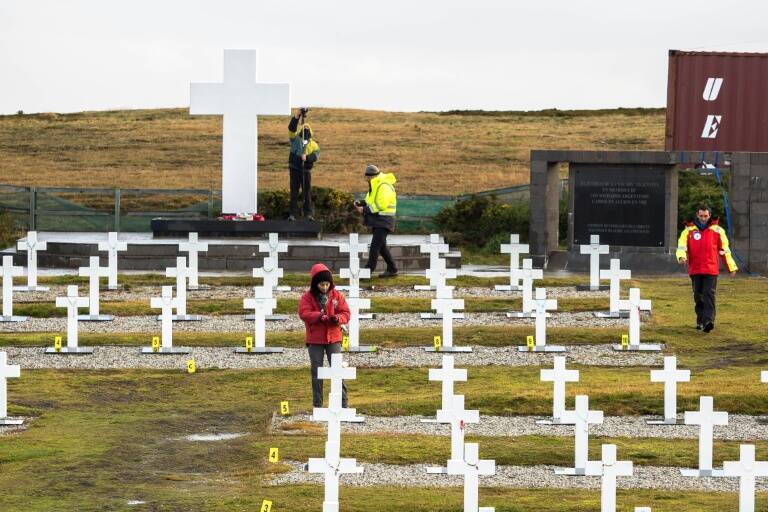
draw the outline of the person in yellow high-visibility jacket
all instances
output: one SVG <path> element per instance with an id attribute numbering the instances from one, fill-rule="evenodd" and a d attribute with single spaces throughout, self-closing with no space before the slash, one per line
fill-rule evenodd
<path id="1" fill-rule="evenodd" d="M 375 165 L 368 165 L 365 170 L 365 176 L 369 184 L 369 188 L 364 203 L 356 201 L 355 206 L 359 213 L 364 214 L 364 224 L 372 228 L 373 235 L 370 248 L 368 260 L 365 266 L 373 272 L 376 266 L 379 254 L 383 257 L 386 264 L 386 271 L 378 276 L 383 278 L 397 276 L 398 270 L 386 243 L 387 235 L 395 230 L 395 221 L 397 197 L 394 185 L 396 181 L 394 174 L 381 172 Z"/>

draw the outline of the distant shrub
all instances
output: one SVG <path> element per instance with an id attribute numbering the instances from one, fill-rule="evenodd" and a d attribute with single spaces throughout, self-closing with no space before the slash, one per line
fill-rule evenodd
<path id="1" fill-rule="evenodd" d="M 678 190 L 678 224 L 681 229 L 686 221 L 690 221 L 694 218 L 696 206 L 701 203 L 707 204 L 712 210 L 712 217 L 719 217 L 720 225 L 728 229 L 726 214 L 724 207 L 722 192 L 714 176 L 710 175 L 701 175 L 697 172 L 685 171 L 679 173 Z M 723 177 L 725 191 L 728 190 L 728 175 L 726 173 Z"/>
<path id="2" fill-rule="evenodd" d="M 325 187 L 312 187 L 312 199 L 315 218 L 323 222 L 323 231 L 327 233 L 345 233 L 362 231 L 362 216 L 358 214 L 353 205 L 354 198 L 352 194 Z M 286 218 L 290 212 L 290 196 L 288 191 L 282 190 L 272 190 L 259 193 L 258 199 L 259 211 L 268 219 L 279 219 Z"/>
<path id="3" fill-rule="evenodd" d="M 22 235 L 22 230 L 19 224 L 9 212 L 0 212 L 0 249 L 12 246 Z"/>
<path id="4" fill-rule="evenodd" d="M 509 233 L 519 233 L 522 240 L 528 238 L 529 214 L 529 206 L 527 202 L 523 202 L 512 204 L 501 203 L 495 196 L 471 196 L 442 209 L 435 217 L 435 223 L 448 242 L 455 245 L 468 245 L 486 249 L 491 252 L 497 252 L 499 244 L 503 241 L 508 241 Z"/>

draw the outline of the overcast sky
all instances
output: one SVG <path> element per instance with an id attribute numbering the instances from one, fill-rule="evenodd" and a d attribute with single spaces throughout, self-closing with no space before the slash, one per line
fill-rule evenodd
<path id="1" fill-rule="evenodd" d="M 188 107 L 190 81 L 221 81 L 223 48 L 254 48 L 259 51 L 258 80 L 268 82 L 290 82 L 293 105 L 379 109 L 401 111 L 464 109 L 509 110 L 634 107 L 662 107 L 666 100 L 667 53 L 669 49 L 768 51 L 768 1 L 643 0 L 497 1 L 486 0 L 448 1 L 390 0 L 386 1 L 134 0 L 0 0 L 0 113 L 170 107 Z"/>

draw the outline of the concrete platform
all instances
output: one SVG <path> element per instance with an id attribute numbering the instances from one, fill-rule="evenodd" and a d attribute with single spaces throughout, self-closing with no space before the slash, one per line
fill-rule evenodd
<path id="1" fill-rule="evenodd" d="M 97 250 L 98 242 L 106 240 L 106 233 L 80 232 L 38 232 L 38 240 L 47 242 L 47 251 L 38 251 L 38 266 L 50 268 L 76 268 L 88 265 L 90 256 L 100 256 L 100 265 L 107 266 L 107 254 Z M 119 271 L 156 271 L 175 266 L 177 256 L 187 256 L 186 252 L 178 252 L 178 244 L 188 239 L 180 237 L 154 238 L 150 232 L 144 233 L 120 233 L 118 240 L 128 242 L 128 250 L 118 253 Z M 347 235 L 326 235 L 323 239 L 309 238 L 287 238 L 281 241 L 288 243 L 288 253 L 280 253 L 280 265 L 286 272 L 308 272 L 312 265 L 318 262 L 324 263 L 335 273 L 348 265 L 348 254 L 339 252 L 340 243 L 348 242 Z M 200 271 L 247 271 L 260 266 L 265 254 L 258 251 L 258 243 L 264 241 L 266 237 L 229 239 L 201 237 L 200 241 L 209 243 L 209 250 L 205 253 L 198 253 Z M 395 235 L 388 236 L 388 245 L 399 269 L 404 272 L 423 272 L 429 265 L 429 255 L 420 253 L 419 246 L 427 240 L 427 235 Z M 13 255 L 15 265 L 26 265 L 26 253 L 11 248 L 3 251 L 0 255 Z M 446 256 L 448 268 L 461 268 L 461 253 L 451 252 Z M 387 268 L 380 257 L 375 272 L 382 272 Z M 371 234 L 360 234 L 360 242 L 371 243 Z M 365 263 L 368 255 L 361 255 L 361 265 Z"/>

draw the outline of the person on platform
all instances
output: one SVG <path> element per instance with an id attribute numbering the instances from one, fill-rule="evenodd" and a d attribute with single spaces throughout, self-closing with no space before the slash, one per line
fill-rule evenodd
<path id="1" fill-rule="evenodd" d="M 310 273 L 310 287 L 301 297 L 298 308 L 299 317 L 305 324 L 305 343 L 308 349 L 311 366 L 311 379 L 313 403 L 313 407 L 323 407 L 323 380 L 318 379 L 318 368 L 322 367 L 326 357 L 330 365 L 332 354 L 341 353 L 342 330 L 341 326 L 348 323 L 350 319 L 350 310 L 343 294 L 335 288 L 331 272 L 325 264 L 319 263 L 312 266 Z M 342 406 L 346 408 L 348 404 L 347 391 L 346 385 L 343 385 Z"/>
<path id="2" fill-rule="evenodd" d="M 394 231 L 397 199 L 396 191 L 394 187 L 396 180 L 394 174 L 381 172 L 376 165 L 366 165 L 365 176 L 368 182 L 368 191 L 364 202 L 355 201 L 355 209 L 364 216 L 364 224 L 372 229 L 373 235 L 368 260 L 365 266 L 373 272 L 376 267 L 379 254 L 383 257 L 386 264 L 386 271 L 378 275 L 382 278 L 397 276 L 398 270 L 396 265 L 387 246 L 387 237 L 389 233 Z"/>
<path id="3" fill-rule="evenodd" d="M 290 189 L 290 213 L 288 220 L 295 221 L 299 214 L 298 198 L 301 191 L 303 198 L 303 210 L 304 218 L 308 220 L 314 220 L 313 214 L 311 192 L 311 172 L 320 155 L 320 148 L 317 142 L 313 137 L 311 126 L 304 121 L 308 108 L 299 108 L 291 119 L 288 126 L 290 145 L 289 161 Z M 301 119 L 302 125 L 298 126 Z"/>
<path id="4" fill-rule="evenodd" d="M 728 239 L 725 230 L 718 223 L 718 219 L 711 216 L 711 209 L 706 205 L 697 205 L 695 219 L 691 222 L 687 223 L 679 238 L 676 256 L 679 263 L 688 265 L 688 272 L 692 283 L 696 317 L 696 328 L 708 333 L 714 328 L 716 309 L 716 302 L 715 298 L 720 258 L 731 275 L 735 275 L 738 269 L 730 251 Z"/>

